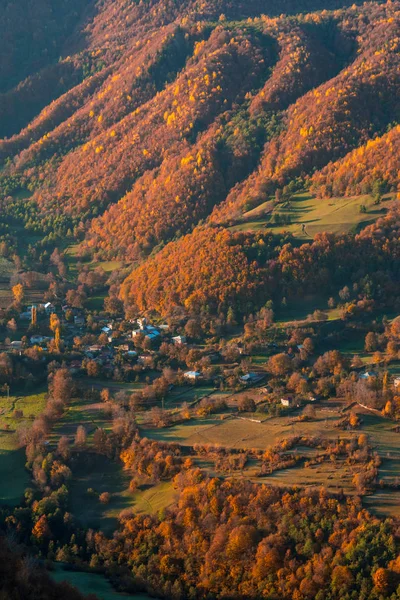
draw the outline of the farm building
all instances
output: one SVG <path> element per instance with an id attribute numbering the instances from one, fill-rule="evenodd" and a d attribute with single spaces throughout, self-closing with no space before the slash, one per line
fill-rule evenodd
<path id="1" fill-rule="evenodd" d="M 294 401 L 292 397 L 288 396 L 281 398 L 281 404 L 285 407 L 290 407 L 294 405 Z"/>
<path id="2" fill-rule="evenodd" d="M 189 380 L 193 381 L 197 381 L 201 377 L 201 373 L 196 371 L 189 371 L 184 373 L 184 377 Z"/>
<path id="3" fill-rule="evenodd" d="M 256 373 L 247 373 L 239 378 L 241 383 L 247 385 L 251 385 L 257 383 L 263 379 L 265 375 L 261 375 Z"/>
<path id="4" fill-rule="evenodd" d="M 377 377 L 377 374 L 373 371 L 368 371 L 360 375 L 359 379 L 364 380 L 369 380 L 369 379 Z"/>

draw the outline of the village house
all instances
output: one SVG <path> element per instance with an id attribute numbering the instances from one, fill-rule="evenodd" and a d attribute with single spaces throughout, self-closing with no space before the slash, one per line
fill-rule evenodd
<path id="1" fill-rule="evenodd" d="M 34 335 L 30 338 L 30 342 L 32 345 L 44 343 L 44 342 L 48 341 L 49 338 L 45 336 L 39 335 Z"/>
<path id="2" fill-rule="evenodd" d="M 47 302 L 38 306 L 41 308 L 43 308 L 46 314 L 49 315 L 55 312 L 55 307 L 51 302 Z"/>
<path id="3" fill-rule="evenodd" d="M 132 331 L 132 337 L 134 338 L 140 335 L 144 335 L 148 339 L 153 341 L 158 338 L 161 334 L 158 328 L 148 324 L 147 319 L 143 317 L 144 318 L 139 318 L 135 321 L 140 328 Z"/>
<path id="4" fill-rule="evenodd" d="M 160 335 L 161 335 L 159 331 L 153 328 L 152 329 L 146 332 L 145 333 L 145 338 L 150 340 L 153 341 L 160 337 Z"/>
<path id="5" fill-rule="evenodd" d="M 400 377 L 398 376 L 394 378 L 393 383 L 394 387 L 397 389 L 399 386 L 400 388 Z"/>
<path id="6" fill-rule="evenodd" d="M 172 340 L 175 345 L 179 345 L 186 344 L 186 342 L 187 340 L 185 336 L 178 335 L 178 336 L 173 337 Z"/>
<path id="7" fill-rule="evenodd" d="M 359 377 L 359 379 L 364 380 L 368 380 L 372 378 L 376 378 L 377 376 L 377 374 L 373 371 L 368 371 L 364 373 L 362 373 Z"/>
<path id="8" fill-rule="evenodd" d="M 201 373 L 197 371 L 187 371 L 189 372 L 185 372 L 184 375 L 185 379 L 187 379 L 193 382 L 195 382 L 199 380 L 201 376 Z"/>
<path id="9" fill-rule="evenodd" d="M 99 354 L 101 352 L 102 348 L 100 345 L 95 344 L 85 348 L 84 353 L 87 358 L 93 358 Z"/>
<path id="10" fill-rule="evenodd" d="M 148 326 L 147 324 L 147 320 L 144 316 L 143 318 L 138 318 L 137 321 L 136 321 L 139 326 L 139 329 L 142 331 L 146 330 Z"/>
<path id="11" fill-rule="evenodd" d="M 145 366 L 151 362 L 153 357 L 150 355 L 140 355 L 138 359 L 138 364 Z"/>
<path id="12" fill-rule="evenodd" d="M 292 397 L 290 396 L 286 396 L 288 397 L 282 397 L 281 399 L 281 405 L 288 408 L 293 406 L 294 405 L 294 401 Z"/>
<path id="13" fill-rule="evenodd" d="M 120 343 L 116 343 L 114 347 L 115 349 L 116 350 L 120 352 L 128 352 L 129 350 L 129 345 L 128 343 L 124 343 L 118 342 Z"/>
<path id="14" fill-rule="evenodd" d="M 256 373 L 247 373 L 239 378 L 240 382 L 245 385 L 251 385 L 256 383 L 260 381 L 264 378 L 264 376 Z"/>
<path id="15" fill-rule="evenodd" d="M 15 340 L 17 341 L 12 341 L 10 345 L 13 349 L 22 349 L 22 341 L 20 340 Z"/>
<path id="16" fill-rule="evenodd" d="M 132 332 L 132 337 L 134 338 L 138 336 L 139 335 L 144 335 L 145 338 L 151 340 L 151 341 L 155 340 L 161 336 L 160 332 L 155 327 L 148 325 L 146 325 L 144 329 L 134 330 Z"/>

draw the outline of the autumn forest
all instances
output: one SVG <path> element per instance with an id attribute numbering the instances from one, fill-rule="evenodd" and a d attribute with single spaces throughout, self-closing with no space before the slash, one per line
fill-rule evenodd
<path id="1" fill-rule="evenodd" d="M 0 10 L 0 592 L 3 600 L 117 600 L 124 597 L 133 600 L 397 600 L 400 592 L 400 1 L 330 0 L 6 0 Z"/>

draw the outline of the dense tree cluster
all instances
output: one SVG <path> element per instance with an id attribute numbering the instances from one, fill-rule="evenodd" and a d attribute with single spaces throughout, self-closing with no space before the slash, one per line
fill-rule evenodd
<path id="1" fill-rule="evenodd" d="M 168 314 L 174 306 L 184 307 L 189 311 L 210 310 L 215 313 L 220 309 L 226 312 L 230 307 L 246 312 L 257 299 L 262 302 L 267 274 L 263 269 L 265 262 L 272 255 L 276 255 L 276 242 L 271 235 L 252 236 L 245 234 L 231 234 L 227 230 L 203 228 L 190 235 L 170 244 L 153 259 L 140 267 L 127 278 L 122 287 L 121 296 L 128 305 L 140 311 L 154 309 L 163 314 Z"/>
<path id="2" fill-rule="evenodd" d="M 174 482 L 179 491 L 179 500 L 162 518 L 126 515 L 122 519 L 120 530 L 111 541 L 98 533 L 95 542 L 96 562 L 111 568 L 117 564 L 128 564 L 137 577 L 147 581 L 150 589 L 158 590 L 168 598 L 221 598 L 225 597 L 248 598 L 270 597 L 302 600 L 308 598 L 326 599 L 375 598 L 397 598 L 395 591 L 398 581 L 398 540 L 390 521 L 382 522 L 364 512 L 356 499 L 343 502 L 323 492 L 288 492 L 247 482 L 206 479 L 199 471 L 193 470 L 177 475 Z"/>
<path id="3" fill-rule="evenodd" d="M 399 151 L 400 127 L 397 125 L 381 137 L 377 137 L 356 149 L 338 161 L 329 163 L 324 169 L 313 175 L 311 191 L 320 197 L 361 195 L 371 193 L 377 201 L 382 194 L 393 190 L 397 191 L 399 184 L 397 155 Z"/>
<path id="4" fill-rule="evenodd" d="M 173 307 L 181 307 L 190 312 L 205 310 L 227 314 L 229 307 L 242 313 L 248 313 L 260 308 L 269 300 L 279 301 L 306 293 L 316 292 L 323 286 L 326 291 L 337 293 L 343 285 L 351 283 L 356 289 L 355 297 L 344 309 L 349 314 L 365 309 L 368 302 L 372 300 L 383 306 L 396 306 L 400 225 L 398 211 L 393 211 L 387 217 L 380 219 L 357 235 L 318 234 L 312 243 L 299 246 L 292 243 L 289 237 L 280 239 L 269 234 L 251 234 L 231 233 L 226 230 L 206 227 L 198 228 L 191 234 L 169 244 L 157 254 L 132 272 L 122 285 L 121 296 L 127 308 L 141 311 L 155 310 L 164 315 L 169 314 Z"/>

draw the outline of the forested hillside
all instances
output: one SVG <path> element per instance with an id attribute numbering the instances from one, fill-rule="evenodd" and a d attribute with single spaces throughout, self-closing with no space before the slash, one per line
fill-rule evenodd
<path id="1" fill-rule="evenodd" d="M 1 18 L 7 23 L 13 55 L 4 51 L 1 66 L 4 84 L 0 100 L 0 155 L 4 166 L 0 180 L 4 213 L 42 238 L 35 257 L 59 244 L 81 242 L 81 251 L 102 260 L 122 259 L 133 270 L 121 292 L 126 304 L 159 311 L 161 305 L 147 283 L 139 294 L 132 282 L 149 279 L 155 264 L 158 278 L 181 267 L 173 244 L 162 247 L 172 241 L 189 253 L 217 242 L 213 252 L 217 258 L 229 235 L 213 228 L 241 223 L 247 211 L 301 189 L 308 189 L 324 203 L 332 196 L 397 191 L 399 173 L 395 160 L 398 132 L 400 78 L 399 74 L 400 3 L 348 5 L 344 2 L 325 3 L 315 0 L 298 3 L 254 0 L 250 2 L 171 0 L 109 2 L 105 0 L 82 5 L 43 3 L 39 27 L 7 16 L 17 3 L 11 4 Z M 257 289 L 270 290 L 266 296 L 274 296 L 268 276 L 258 274 L 259 263 L 244 261 L 248 266 L 236 270 L 254 293 L 247 304 L 260 305 Z M 176 303 L 186 308 L 193 305 L 193 286 L 183 278 L 175 290 Z M 230 284 L 222 276 L 210 303 L 216 308 L 231 297 Z M 228 242 L 238 249 L 238 262 L 249 238 Z M 8 229 L 9 249 L 17 243 Z M 31 52 L 33 33 L 39 38 Z M 29 202 L 14 202 L 22 194 Z M 202 290 L 210 283 L 204 278 Z"/>
<path id="2" fill-rule="evenodd" d="M 2 0 L 0 14 L 0 600 L 95 600 L 94 593 L 105 600 L 400 600 L 400 0 Z"/>

